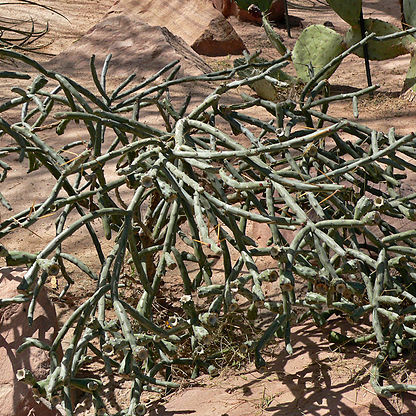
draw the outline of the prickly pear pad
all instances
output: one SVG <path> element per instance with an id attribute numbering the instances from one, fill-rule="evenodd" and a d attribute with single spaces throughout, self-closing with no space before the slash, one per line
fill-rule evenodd
<path id="1" fill-rule="evenodd" d="M 347 1 L 343 0 L 327 0 L 327 2 L 332 9 L 345 21 L 354 27 L 354 26 L 359 27 L 359 23 L 360 15 L 362 8 L 362 0 L 351 0 Z"/>
<path id="2" fill-rule="evenodd" d="M 413 37 L 409 35 L 403 37 L 384 41 L 369 40 L 368 44 L 369 60 L 382 60 L 391 59 L 404 54 L 408 54 L 408 45 L 414 41 Z M 387 22 L 377 19 L 368 18 L 364 20 L 367 33 L 376 33 L 377 36 L 382 36 L 392 34 L 400 31 L 399 28 Z M 345 42 L 348 48 L 362 39 L 361 32 L 359 27 L 353 27 L 345 34 Z M 362 58 L 364 57 L 363 48 L 359 48 L 353 53 Z"/>
<path id="3" fill-rule="evenodd" d="M 342 37 L 333 30 L 322 25 L 312 25 L 304 30 L 298 39 L 292 53 L 292 59 L 298 76 L 302 81 L 307 82 L 321 69 L 333 59 L 345 50 Z M 327 78 L 334 72 L 337 66 L 326 73 L 321 79 Z"/>

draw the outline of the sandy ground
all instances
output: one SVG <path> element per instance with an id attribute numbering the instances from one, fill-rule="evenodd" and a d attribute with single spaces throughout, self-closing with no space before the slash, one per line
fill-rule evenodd
<path id="1" fill-rule="evenodd" d="M 150 414 L 154 416 L 196 415 L 249 416 L 253 415 L 294 416 L 309 415 L 350 416 L 416 415 L 415 396 L 408 393 L 396 396 L 390 400 L 379 399 L 368 385 L 370 358 L 374 353 L 365 349 L 339 350 L 328 344 L 327 335 L 339 323 L 335 322 L 321 330 L 309 322 L 293 329 L 294 353 L 290 358 L 279 343 L 267 351 L 268 366 L 264 372 L 255 371 L 252 362 L 240 369 L 226 368 L 217 378 L 201 377 L 192 388 L 186 387 L 152 406 Z M 113 5 L 113 0 L 43 0 L 42 4 L 57 8 L 67 19 L 34 7 L 22 9 L 16 5 L 8 7 L 6 11 L 0 8 L 0 16 L 11 17 L 32 18 L 41 25 L 49 21 L 50 31 L 43 41 L 47 45 L 42 51 L 48 54 L 38 57 L 46 65 L 53 56 L 67 50 L 96 24 L 102 20 Z M 371 63 L 373 82 L 379 84 L 380 88 L 373 98 L 361 98 L 359 122 L 385 131 L 393 125 L 400 134 L 414 130 L 416 106 L 402 99 L 400 93 L 410 57 L 404 56 L 391 61 Z M 11 202 L 16 212 L 41 199 L 42 195 L 47 195 L 51 185 L 39 171 L 32 175 L 25 175 L 24 170 L 15 162 L 3 192 Z M 345 32 L 348 26 L 333 14 L 322 0 L 293 0 L 288 11 L 304 26 L 331 21 L 338 32 Z M 54 231 L 53 224 L 46 221 L 29 230 L 20 230 L 2 241 L 10 249 L 21 249 L 33 252 L 44 246 Z M 341 65 L 331 80 L 334 92 L 343 92 L 366 86 L 363 60 L 351 55 Z M 276 58 L 276 51 L 271 48 L 261 27 L 229 18 L 232 24 L 251 52 L 261 48 L 265 57 Z M 364 2 L 364 16 L 381 18 L 398 25 L 400 12 L 396 2 L 370 0 Z M 93 288 L 82 282 L 78 282 L 71 290 L 66 302 L 57 305 L 62 318 Z M 344 102 L 332 105 L 330 113 L 336 116 L 353 118 L 351 103 Z M 73 254 L 82 255 L 88 264 L 89 248 L 81 235 L 72 244 L 75 248 Z M 219 69 L 231 65 L 234 57 L 204 58 L 212 68 Z M 290 40 L 282 25 L 276 29 L 291 48 L 302 29 L 294 26 Z M 410 359 L 397 364 L 408 383 L 416 381 L 409 364 Z M 0 86 L 0 101 L 9 95 L 9 84 Z M 210 86 L 198 86 L 200 94 L 208 94 Z M 8 69 L 14 65 L 0 61 L 0 66 Z M 69 133 L 71 141 L 79 133 L 75 130 Z M 0 206 L 0 216 L 11 215 Z M 80 80 L 88 82 L 86 74 L 79 73 Z M 83 50 L 84 55 L 90 55 L 96 50 Z M 102 39 L 103 46 L 107 39 Z"/>

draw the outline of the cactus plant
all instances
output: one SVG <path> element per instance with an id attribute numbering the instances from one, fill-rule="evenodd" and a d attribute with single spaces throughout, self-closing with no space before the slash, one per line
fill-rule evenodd
<path id="1" fill-rule="evenodd" d="M 311 25 L 304 30 L 299 37 L 292 51 L 288 51 L 281 38 L 272 28 L 267 18 L 267 11 L 261 8 L 263 26 L 271 43 L 281 55 L 291 55 L 298 79 L 305 83 L 314 78 L 314 74 L 318 72 L 344 51 L 354 48 L 351 52 L 360 57 L 366 58 L 366 63 L 368 67 L 368 60 L 385 60 L 409 53 L 412 55 L 412 61 L 404 85 L 403 90 L 410 99 L 414 98 L 413 92 L 416 88 L 414 80 L 414 70 L 413 57 L 416 46 L 416 40 L 412 35 L 414 28 L 404 31 L 389 23 L 378 19 L 362 19 L 362 0 L 356 0 L 347 2 L 339 0 L 327 0 L 328 5 L 345 21 L 352 26 L 343 37 L 332 30 L 322 25 Z M 271 99 L 277 95 L 276 84 L 270 77 L 265 79 L 260 83 L 251 86 L 261 98 Z M 414 2 L 404 1 L 403 6 L 404 19 L 411 27 L 415 21 Z M 341 61 L 335 65 L 331 65 L 325 73 L 320 74 L 320 80 L 329 78 L 336 70 Z M 371 39 L 369 39 L 359 47 L 353 47 L 361 42 L 365 32 L 376 35 Z M 238 4 L 248 3 L 241 0 L 236 0 Z M 371 78 L 367 67 L 369 83 Z M 278 80 L 283 77 L 280 73 Z M 236 65 L 242 62 L 238 60 Z M 266 3 L 261 6 L 266 7 Z"/>
<path id="2" fill-rule="evenodd" d="M 0 42 L 0 47 L 9 48 L 11 47 L 18 50 L 25 51 L 39 52 L 39 50 L 45 46 L 36 42 L 49 32 L 48 24 L 44 25 L 44 27 L 40 29 L 35 28 L 37 25 L 31 18 L 30 21 L 11 19 L 10 10 L 7 10 L 7 6 L 11 4 L 21 5 L 22 7 L 33 6 L 37 7 L 58 15 L 67 20 L 65 16 L 56 9 L 48 6 L 40 4 L 38 2 L 27 0 L 18 0 L 14 1 L 7 1 L 0 3 L 0 22 L 1 27 Z M 6 9 L 6 15 L 2 14 L 3 9 Z M 1 6 L 6 6 L 5 8 Z"/>
<path id="3" fill-rule="evenodd" d="M 362 8 L 362 0 L 351 0 L 347 2 L 342 0 L 327 0 L 328 5 L 345 21 L 353 27 L 359 27 L 360 16 Z"/>
<path id="4" fill-rule="evenodd" d="M 408 54 L 410 45 L 415 41 L 413 37 L 409 35 L 381 42 L 371 39 L 368 43 L 369 60 L 383 60 L 392 59 L 398 56 Z M 369 33 L 374 33 L 378 36 L 385 36 L 400 32 L 402 31 L 395 26 L 382 20 L 369 18 L 364 20 L 366 31 Z M 362 37 L 360 27 L 351 27 L 345 35 L 345 41 L 348 47 L 360 41 Z M 363 49 L 359 48 L 353 53 L 362 58 L 364 57 Z"/>
<path id="5" fill-rule="evenodd" d="M 403 14 L 404 22 L 411 26 L 416 26 L 416 6 L 414 1 L 408 0 L 403 0 Z"/>
<path id="6" fill-rule="evenodd" d="M 77 267 L 82 278 L 91 280 L 96 288 L 63 324 L 51 346 L 29 337 L 18 350 L 34 347 L 46 350 L 51 358 L 49 376 L 38 381 L 22 368 L 17 377 L 33 386 L 33 392 L 53 405 L 60 403 L 68 415 L 73 414 L 72 389 L 79 389 L 91 396 L 97 414 L 109 414 L 103 396 L 105 387 L 98 378 L 82 377 L 82 371 L 92 359 L 101 363 L 106 372 L 131 383 L 130 404 L 116 414 L 120 416 L 147 412 L 140 397 L 145 390 L 162 392 L 180 386 L 172 377 L 174 367 L 188 368 L 190 378 L 203 371 L 216 376 L 220 357 L 215 336 L 229 319 L 245 319 L 244 330 L 249 331 L 248 321 L 262 318 L 258 310 L 269 311 L 269 322 L 260 333 L 245 332 L 239 343 L 244 354 L 253 354 L 257 367 L 266 366 L 261 350 L 280 335 L 288 353 L 292 353 L 291 326 L 309 317 L 322 326 L 334 312 L 356 323 L 371 316 L 372 325 L 365 337 L 348 340 L 351 344 L 371 341 L 380 354 L 374 361 L 370 376 L 376 394 L 385 398 L 396 392 L 416 390 L 416 386 L 401 383 L 382 385 L 382 377 L 390 361 L 414 345 L 416 306 L 416 234 L 414 225 L 404 232 L 391 225 L 391 218 L 416 220 L 416 193 L 401 197 L 401 180 L 406 178 L 405 170 L 415 158 L 416 135 L 377 131 L 351 121 L 334 118 L 316 109 L 346 97 L 353 100 L 370 89 L 339 96 L 318 98 L 316 92 L 323 86 L 317 79 L 345 56 L 346 51 L 320 69 L 302 90 L 302 102 L 260 100 L 244 95 L 242 101 L 224 99 L 226 93 L 264 79 L 287 64 L 286 57 L 273 62 L 248 62 L 230 70 L 179 79 L 177 61 L 133 87 L 131 75 L 113 91 L 106 90 L 109 56 L 99 79 L 93 56 L 91 63 L 92 78 L 99 94 L 13 50 L 0 50 L 0 56 L 21 61 L 40 74 L 21 88 L 12 88 L 12 96 L 1 105 L 0 134 L 14 141 L 14 145 L 0 148 L 1 167 L 6 173 L 10 168 L 5 161 L 17 155 L 32 170 L 47 170 L 54 185 L 46 199 L 0 222 L 0 239 L 51 215 L 56 215 L 55 236 L 35 253 L 20 253 L 0 245 L 0 256 L 28 263 L 29 267 L 19 285 L 19 296 L 0 300 L 0 306 L 27 302 L 28 320 L 32 320 L 38 294 L 47 280 L 51 268 L 60 267 L 64 296 L 74 283 L 67 270 L 68 264 Z M 192 105 L 187 97 L 179 107 L 168 89 L 175 85 L 197 81 L 220 82 L 203 101 Z M 78 155 L 70 161 L 63 159 L 61 149 L 55 149 L 44 136 L 50 127 L 65 138 L 76 120 L 88 143 L 68 141 L 63 147 Z M 92 269 L 70 251 L 69 238 L 85 228 L 96 253 L 96 269 Z M 158 303 L 166 278 L 174 273 L 181 296 L 170 315 L 159 319 Z M 264 224 L 270 240 L 266 243 L 255 241 L 248 232 L 249 223 Z M 131 267 L 138 296 L 128 297 L 123 291 L 126 268 Z M 150 106 L 159 117 L 157 123 L 149 124 L 140 118 L 141 110 Z M 249 68 L 264 69 L 252 76 L 235 81 L 234 75 Z M 265 119 L 247 114 L 247 108 L 272 114 Z M 260 270 L 258 258 L 269 257 L 268 271 Z M 304 281 L 310 290 L 303 296 L 294 291 Z M 110 250 L 103 250 L 101 236 L 110 238 Z M 234 135 L 243 134 L 250 144 L 244 147 Z M 263 290 L 266 281 L 272 285 L 271 294 Z M 2 181 L 12 181 L 15 176 L 0 175 Z M 117 178 L 109 179 L 109 170 L 116 169 Z M 356 140 L 344 140 L 344 131 Z M 234 325 L 229 337 L 237 337 Z M 214 283 L 212 276 L 222 265 Z M 286 232 L 292 232 L 291 240 L 284 237 Z M 15 80 L 15 72 L 4 76 Z M 59 111 L 53 113 L 54 104 L 59 104 Z M 6 193 L 2 197 L 9 208 Z M 331 340 L 343 340 L 332 334 Z M 63 358 L 57 353 L 63 347 Z"/>
<path id="7" fill-rule="evenodd" d="M 305 29 L 299 37 L 292 52 L 292 59 L 297 75 L 302 82 L 307 82 L 326 65 L 345 50 L 342 37 L 333 30 L 322 25 L 312 25 Z M 318 80 L 329 78 L 338 66 L 333 66 L 331 69 L 321 76 Z"/>

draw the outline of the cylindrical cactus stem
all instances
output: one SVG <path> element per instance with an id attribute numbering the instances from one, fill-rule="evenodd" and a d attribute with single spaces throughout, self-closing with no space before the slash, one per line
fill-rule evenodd
<path id="1" fill-rule="evenodd" d="M 209 236 L 209 232 L 203 217 L 203 213 L 200 201 L 200 196 L 198 192 L 195 192 L 193 197 L 194 207 L 193 205 L 195 216 L 195 220 L 202 240 L 205 244 L 209 245 L 210 249 L 216 254 L 220 254 L 221 250 L 218 246 Z"/>
<path id="2" fill-rule="evenodd" d="M 212 365 L 209 365 L 207 369 L 208 372 L 211 377 L 215 377 L 219 375 L 219 370 L 216 366 Z"/>
<path id="3" fill-rule="evenodd" d="M 394 312 L 378 306 L 377 308 L 377 312 L 382 315 L 389 319 L 390 321 L 394 323 L 397 322 L 401 322 L 403 319 L 400 315 Z M 380 296 L 377 299 L 379 303 L 380 301 Z M 382 297 L 382 301 L 384 299 L 385 301 L 386 297 Z M 394 298 L 392 297 L 387 297 L 390 298 Z M 388 299 L 389 301 L 391 300 L 389 299 Z"/>
<path id="4" fill-rule="evenodd" d="M 104 402 L 102 398 L 101 397 L 101 392 L 93 391 L 92 392 L 93 403 L 97 414 L 97 416 L 102 415 L 106 415 L 106 410 Z"/>
<path id="5" fill-rule="evenodd" d="M 277 281 L 279 276 L 277 270 L 273 269 L 266 269 L 259 274 L 259 279 L 260 281 L 273 282 Z"/>
<path id="6" fill-rule="evenodd" d="M 83 391 L 89 393 L 96 391 L 102 387 L 102 382 L 99 380 L 91 378 L 71 378 L 70 381 L 71 386 L 75 388 Z"/>
<path id="7" fill-rule="evenodd" d="M 169 270 L 174 270 L 177 266 L 176 262 L 174 260 L 170 254 L 171 253 L 165 252 L 164 253 L 165 258 L 166 266 Z"/>
<path id="8" fill-rule="evenodd" d="M 278 327 L 284 324 L 287 315 L 283 314 L 281 315 L 277 315 L 272 323 L 263 334 L 257 343 L 255 348 L 256 356 L 256 368 L 260 368 L 265 366 L 265 362 L 261 355 L 261 351 L 272 339 Z"/>
<path id="9" fill-rule="evenodd" d="M 47 387 L 49 382 L 49 378 L 46 378 L 35 383 L 32 387 L 32 391 L 34 396 L 46 398 L 46 388 Z"/>
<path id="10" fill-rule="evenodd" d="M 133 381 L 131 388 L 129 408 L 126 415 L 133 416 L 146 413 L 146 406 L 143 410 L 143 406 L 140 402 L 141 395 L 143 391 L 143 387 L 144 383 L 138 376 Z"/>
<path id="11" fill-rule="evenodd" d="M 194 335 L 198 342 L 199 342 L 206 345 L 210 343 L 212 339 L 212 335 L 209 333 L 207 329 L 201 326 L 197 325 L 193 325 L 192 329 Z"/>
<path id="12" fill-rule="evenodd" d="M 145 375 L 137 366 L 134 366 L 133 368 L 135 375 L 138 380 L 146 383 L 164 387 L 174 388 L 178 388 L 179 384 L 169 381 L 168 381 L 157 379 L 153 377 Z"/>
<path id="13" fill-rule="evenodd" d="M 291 325 L 290 319 L 292 312 L 291 303 L 289 297 L 289 292 L 283 292 L 282 296 L 283 298 L 283 314 L 285 317 L 285 319 L 283 323 L 285 346 L 287 352 L 290 356 L 293 352 L 293 348 L 291 342 L 291 333 L 290 329 Z"/>
<path id="14" fill-rule="evenodd" d="M 181 253 L 174 247 L 172 247 L 172 252 L 175 258 L 176 264 L 178 265 L 184 286 L 184 293 L 190 295 L 192 292 L 192 283 L 189 276 L 188 271 L 182 258 Z"/>
<path id="15" fill-rule="evenodd" d="M 372 297 L 372 307 L 373 305 L 372 320 L 373 328 L 376 335 L 377 341 L 381 348 L 383 348 L 385 344 L 385 341 L 381 325 L 378 314 L 379 312 L 379 305 L 378 298 L 381 294 L 383 292 L 386 275 L 386 262 L 387 264 L 386 255 L 386 250 L 384 247 L 380 252 L 377 260 L 376 267 L 376 277 L 374 285 L 374 291 Z"/>
<path id="16" fill-rule="evenodd" d="M 328 337 L 329 341 L 337 344 L 346 345 L 357 345 L 364 344 L 370 341 L 375 338 L 375 333 L 374 333 L 364 336 L 353 338 L 337 332 L 335 331 L 331 331 Z"/>
<path id="17" fill-rule="evenodd" d="M 282 293 L 291 292 L 294 288 L 294 283 L 295 283 L 293 275 L 290 270 L 284 270 L 281 274 L 279 279 L 279 283 Z"/>
<path id="18" fill-rule="evenodd" d="M 214 299 L 209 307 L 208 312 L 213 313 L 220 313 L 224 300 L 224 299 L 223 295 L 219 295 Z"/>
<path id="19" fill-rule="evenodd" d="M 384 390 L 380 382 L 381 378 L 381 373 L 383 368 L 386 364 L 387 355 L 386 346 L 380 352 L 376 358 L 371 368 L 370 373 L 370 383 L 374 390 L 377 395 L 380 396 L 390 398 L 393 394 L 388 390 Z"/>
<path id="20" fill-rule="evenodd" d="M 19 285 L 18 284 L 17 290 L 21 293 L 26 294 L 31 288 L 36 278 L 39 271 L 39 265 L 35 261 L 26 273 L 23 278 L 23 279 Z"/>
<path id="21" fill-rule="evenodd" d="M 22 369 L 17 370 L 16 375 L 16 377 L 18 381 L 22 381 L 28 384 L 34 386 L 37 381 L 33 374 L 30 370 L 24 368 Z"/>
<path id="22" fill-rule="evenodd" d="M 140 311 L 134 308 L 126 302 L 120 299 L 119 302 L 120 304 L 129 315 L 140 323 L 140 325 L 156 334 L 163 336 L 167 336 L 167 332 L 162 328 L 155 324 L 149 319 L 144 316 Z"/>
<path id="23" fill-rule="evenodd" d="M 216 327 L 218 324 L 218 314 L 214 313 L 207 312 L 202 314 L 199 317 L 199 319 L 201 323 L 210 327 Z"/>
<path id="24" fill-rule="evenodd" d="M 61 370 L 61 369 L 58 365 L 50 375 L 49 382 L 46 388 L 46 393 L 48 397 L 52 397 L 55 393 L 55 391 L 57 388 L 61 380 L 60 378 Z"/>
<path id="25" fill-rule="evenodd" d="M 51 353 L 55 352 L 58 348 L 65 334 L 68 332 L 72 325 L 85 309 L 91 307 L 96 304 L 101 297 L 110 289 L 110 285 L 106 284 L 95 292 L 93 296 L 88 299 L 85 303 L 78 307 L 62 327 L 55 338 L 53 343 L 51 347 Z"/>
<path id="26" fill-rule="evenodd" d="M 310 109 L 313 107 L 324 105 L 332 102 L 344 100 L 352 97 L 354 104 L 354 99 L 357 100 L 357 97 L 371 93 L 380 87 L 380 85 L 373 85 L 366 88 L 364 88 L 356 92 L 350 93 L 341 94 L 333 96 L 318 99 L 314 101 L 307 102 L 303 109 Z"/>
<path id="27" fill-rule="evenodd" d="M 198 297 L 202 297 L 200 298 L 207 297 L 213 295 L 218 295 L 222 293 L 224 289 L 225 285 L 221 284 L 215 284 L 217 285 L 203 286 L 202 286 L 197 289 Z"/>
<path id="28" fill-rule="evenodd" d="M 257 319 L 258 315 L 258 309 L 255 301 L 249 307 L 247 311 L 247 318 L 249 321 L 253 321 Z"/>
<path id="29" fill-rule="evenodd" d="M 315 268 L 314 268 L 300 264 L 297 264 L 293 266 L 293 270 L 296 274 L 301 276 L 309 280 L 314 280 L 318 273 Z"/>
<path id="30" fill-rule="evenodd" d="M 271 301 L 267 301 L 269 302 L 264 302 L 263 306 L 268 310 L 275 313 L 280 314 L 284 313 L 283 312 L 283 306 L 281 302 Z"/>
<path id="31" fill-rule="evenodd" d="M 172 357 L 176 357 L 177 355 L 178 350 L 178 346 L 175 344 L 169 341 L 162 339 L 159 344 L 161 349 L 169 356 Z"/>
<path id="32" fill-rule="evenodd" d="M 131 351 L 130 350 L 125 353 L 123 360 L 121 362 L 120 367 L 117 373 L 121 376 L 120 377 L 128 379 L 130 378 L 133 371 L 133 355 Z"/>
<path id="33" fill-rule="evenodd" d="M 267 189 L 266 187 L 266 203 L 269 215 L 274 217 L 276 213 L 275 211 L 275 207 L 273 197 L 272 187 L 268 187 Z M 273 244 L 278 244 L 279 240 L 280 242 L 278 228 L 276 224 L 270 224 L 269 226 L 272 234 Z"/>
<path id="34" fill-rule="evenodd" d="M 49 351 L 51 346 L 42 341 L 34 338 L 28 337 L 26 338 L 25 338 L 23 343 L 20 345 L 16 351 L 18 353 L 24 350 L 29 347 L 34 346 L 38 348 L 47 351 Z"/>
<path id="35" fill-rule="evenodd" d="M 136 340 L 133 334 L 132 328 L 125 309 L 122 304 L 118 299 L 113 299 L 113 306 L 120 324 L 124 337 L 128 341 L 132 351 L 134 352 L 137 346 Z"/>
<path id="36" fill-rule="evenodd" d="M 341 294 L 342 296 L 347 289 L 348 288 L 345 282 L 342 278 L 336 278 L 331 280 L 331 285 L 337 293 Z"/>
<path id="37" fill-rule="evenodd" d="M 187 314 L 193 323 L 198 322 L 198 315 L 196 311 L 194 302 L 191 295 L 183 295 L 180 300 L 182 307 Z"/>

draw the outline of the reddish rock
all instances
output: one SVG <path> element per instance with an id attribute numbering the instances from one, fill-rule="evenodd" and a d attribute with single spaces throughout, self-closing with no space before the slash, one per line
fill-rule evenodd
<path id="1" fill-rule="evenodd" d="M 214 7 L 218 10 L 222 12 L 225 17 L 234 16 L 241 20 L 246 21 L 250 21 L 254 22 L 259 23 L 261 22 L 261 18 L 253 16 L 249 12 L 245 10 L 240 8 L 234 0 L 212 0 Z M 276 21 L 281 21 L 284 17 L 284 0 L 275 0 L 272 5 L 269 11 L 269 20 Z"/>
<path id="2" fill-rule="evenodd" d="M 198 53 L 210 56 L 218 56 L 232 54 L 240 54 L 244 48 L 242 41 L 229 23 L 223 19 L 221 13 L 212 6 L 211 0 L 129 0 L 121 0 L 108 11 L 110 16 L 124 15 L 133 20 L 137 19 L 152 26 L 166 27 L 172 34 L 181 38 Z"/>
<path id="3" fill-rule="evenodd" d="M 134 14 L 130 17 L 123 13 L 112 15 L 91 28 L 89 33 L 76 42 L 69 48 L 49 61 L 48 65 L 57 71 L 76 78 L 90 73 L 89 57 L 94 53 L 96 57 L 96 65 L 100 69 L 106 56 L 111 53 L 112 57 L 109 72 L 109 77 L 120 80 L 137 71 L 139 76 L 147 77 L 152 75 L 168 64 L 177 59 L 181 60 L 181 68 L 179 76 L 200 74 L 210 72 L 210 68 L 201 58 L 198 54 L 179 37 L 172 34 L 166 27 L 152 26 L 140 20 Z"/>
<path id="4" fill-rule="evenodd" d="M 219 11 L 214 9 L 210 0 L 121 0 L 109 10 L 109 15 L 123 14 L 127 16 L 131 19 L 137 19 L 152 26 L 157 26 L 166 27 L 170 32 L 184 40 L 188 45 L 192 45 L 202 34 L 207 28 L 210 22 L 215 18 L 221 15 Z"/>
<path id="5" fill-rule="evenodd" d="M 204 32 L 191 46 L 198 54 L 209 56 L 222 56 L 230 54 L 235 54 L 240 55 L 246 49 L 242 40 L 238 35 L 232 26 L 224 17 L 221 15 L 211 21 L 208 27 Z"/>
<path id="6" fill-rule="evenodd" d="M 59 415 L 58 411 L 48 409 L 45 405 L 36 403 L 33 398 L 31 389 L 24 383 L 16 380 L 16 371 L 23 368 L 29 369 L 37 379 L 44 379 L 49 374 L 49 358 L 47 352 L 34 347 L 29 348 L 19 353 L 15 350 L 21 345 L 25 337 L 33 337 L 47 343 L 51 344 L 58 326 L 54 306 L 42 290 L 38 297 L 38 302 L 35 309 L 33 325 L 29 327 L 27 317 L 27 310 L 28 304 L 12 304 L 0 309 L 0 416 L 51 416 Z M 2 267 L 0 271 L 0 291 L 2 299 L 11 298 L 18 295 L 17 288 L 25 271 L 23 268 L 16 268 Z"/>

